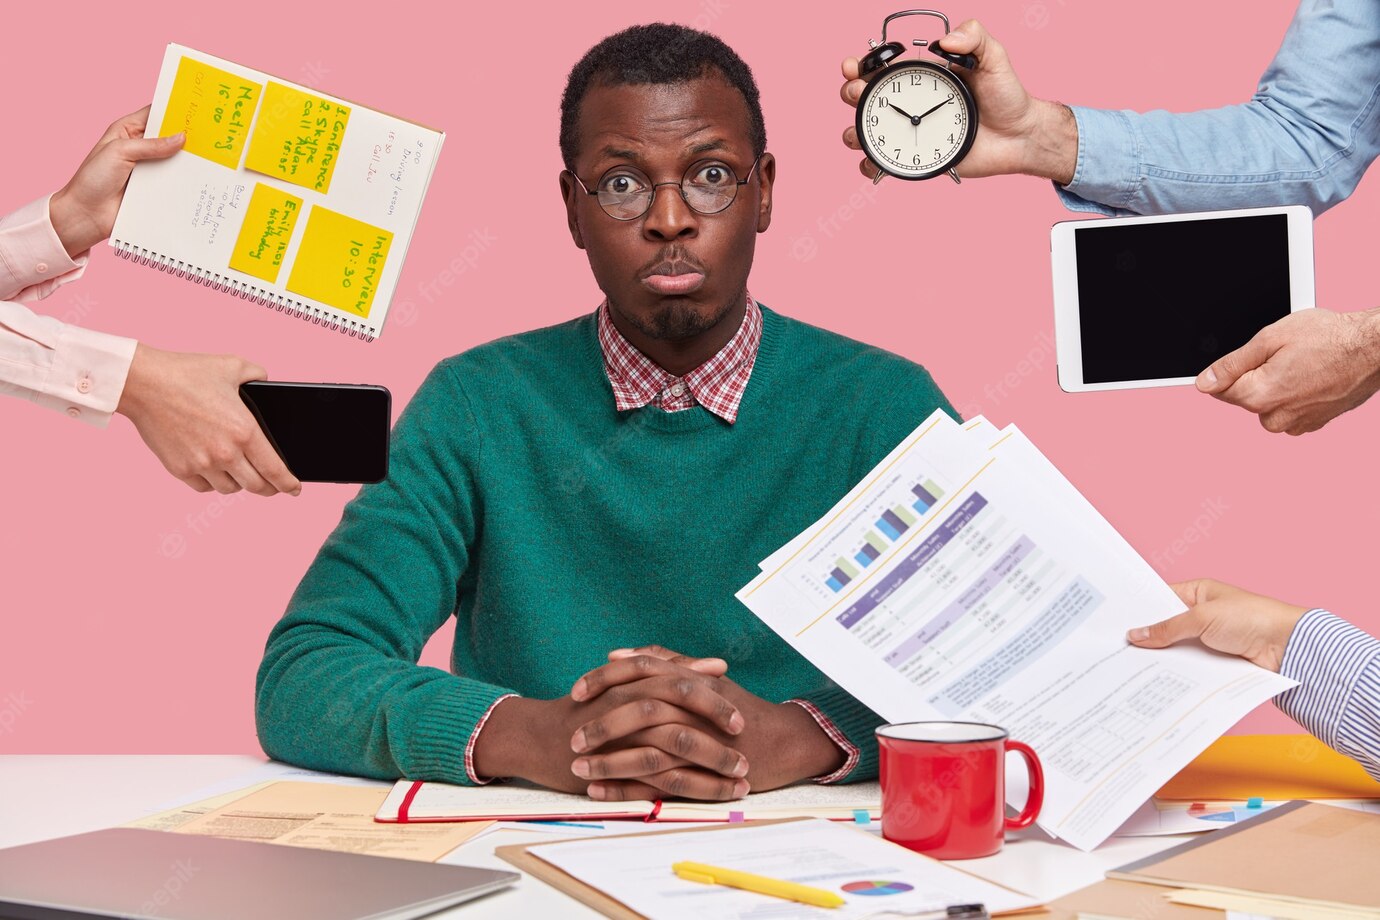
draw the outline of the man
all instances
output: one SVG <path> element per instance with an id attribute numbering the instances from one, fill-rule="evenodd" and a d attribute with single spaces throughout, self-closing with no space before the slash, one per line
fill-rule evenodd
<path id="1" fill-rule="evenodd" d="M 571 71 L 562 103 L 560 192 L 572 240 L 584 251 L 606 299 L 596 312 L 556 326 L 492 342 L 440 363 L 399 420 L 388 481 L 362 489 L 319 554 L 269 639 L 258 682 L 259 739 L 270 756 L 319 769 L 470 784 L 511 776 L 605 800 L 671 795 L 722 800 L 803 780 L 858 780 L 876 775 L 875 715 L 823 677 L 737 602 L 733 593 L 755 575 L 757 563 L 820 515 L 937 406 L 952 411 L 924 369 L 893 355 L 797 322 L 756 303 L 746 290 L 757 235 L 770 226 L 775 167 L 750 69 L 719 39 L 678 25 L 632 27 L 597 44 Z M 426 639 L 454 614 L 458 620 L 450 673 L 415 665 Z"/>
<path id="2" fill-rule="evenodd" d="M 979 62 L 971 73 L 960 71 L 975 95 L 982 116 L 977 138 L 957 172 L 965 178 L 1018 173 L 1050 179 L 1068 208 L 1105 214 L 1158 213 L 1305 203 L 1317 214 L 1347 198 L 1380 152 L 1380 5 L 1371 0 L 1304 0 L 1250 103 L 1191 113 L 1108 111 L 1058 104 L 1028 95 L 1002 46 L 975 19 L 964 23 L 941 40 L 945 51 L 974 54 Z M 1380 310 L 1345 313 L 1316 309 L 1293 314 L 1267 327 L 1245 345 L 1204 369 L 1196 382 L 1201 391 L 1256 414 L 1267 431 L 1298 435 L 1316 430 L 1364 402 L 1380 388 Z M 856 58 L 843 61 L 843 100 L 855 106 L 863 86 Z M 846 145 L 859 150 L 854 127 L 843 132 Z M 863 173 L 874 176 L 876 167 L 863 160 Z"/>
<path id="3" fill-rule="evenodd" d="M 84 329 L 32 312 L 24 303 L 46 297 L 84 274 L 90 248 L 110 235 L 132 169 L 138 161 L 170 157 L 182 148 L 183 137 L 145 138 L 148 106 L 111 124 L 64 188 L 0 218 L 0 392 L 9 392 L 101 428 L 118 412 L 131 420 L 148 447 L 171 474 L 196 491 L 230 493 L 245 489 L 259 495 L 300 494 L 301 486 L 267 440 L 237 392 L 240 383 L 267 377 L 263 368 L 236 356 L 168 352 L 130 339 Z"/>

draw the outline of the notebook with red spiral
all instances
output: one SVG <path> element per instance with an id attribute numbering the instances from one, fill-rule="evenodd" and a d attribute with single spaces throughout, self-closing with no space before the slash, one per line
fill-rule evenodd
<path id="1" fill-rule="evenodd" d="M 134 168 L 109 244 L 123 258 L 371 342 L 382 328 L 444 139 L 444 133 L 176 44 L 168 45 L 145 132 L 147 137 L 187 134 L 183 149 L 167 159 L 142 161 Z"/>

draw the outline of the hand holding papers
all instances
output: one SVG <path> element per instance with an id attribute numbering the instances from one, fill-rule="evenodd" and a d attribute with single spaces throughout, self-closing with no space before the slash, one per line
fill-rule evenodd
<path id="1" fill-rule="evenodd" d="M 757 616 L 845 689 L 890 721 L 959 720 L 999 724 L 1038 750 L 1046 770 L 1046 796 L 1040 826 L 1083 849 L 1098 845 L 1166 780 L 1252 708 L 1294 684 L 1278 675 L 1195 647 L 1150 651 L 1127 645 L 1126 630 L 1182 611 L 1177 596 L 1014 425 L 998 432 L 981 417 L 961 426 L 936 411 L 820 520 L 760 564 L 763 572 L 737 595 Z"/>

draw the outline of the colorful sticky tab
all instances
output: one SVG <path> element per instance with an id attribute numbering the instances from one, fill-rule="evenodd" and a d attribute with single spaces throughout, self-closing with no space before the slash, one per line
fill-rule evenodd
<path id="1" fill-rule="evenodd" d="M 740 811 L 730 811 L 728 817 L 728 823 L 744 823 L 744 813 Z"/>
<path id="2" fill-rule="evenodd" d="M 182 57 L 179 62 L 170 96 L 158 136 L 170 136 L 185 131 L 186 139 L 183 150 L 231 169 L 238 168 L 262 88 L 260 84 L 188 57 Z"/>
<path id="3" fill-rule="evenodd" d="M 263 102 L 245 163 L 246 168 L 324 194 L 328 193 L 350 115 L 350 108 L 296 88 L 269 81 L 263 95 Z"/>
<path id="4" fill-rule="evenodd" d="M 228 267 L 275 284 L 297 220 L 303 206 L 302 199 L 262 183 L 256 183 L 252 194 L 229 261 Z"/>
<path id="5" fill-rule="evenodd" d="M 859 825 L 865 825 L 869 824 L 871 820 L 869 812 L 865 809 L 857 809 L 853 811 L 854 822 Z"/>
<path id="6" fill-rule="evenodd" d="M 377 291 L 393 237 L 392 233 L 345 215 L 317 206 L 310 209 L 305 230 L 286 285 L 288 290 L 344 311 L 367 318 Z"/>
<path id="7" fill-rule="evenodd" d="M 1247 801 L 1247 809 L 1259 809 L 1263 808 L 1263 797 L 1250 797 Z"/>

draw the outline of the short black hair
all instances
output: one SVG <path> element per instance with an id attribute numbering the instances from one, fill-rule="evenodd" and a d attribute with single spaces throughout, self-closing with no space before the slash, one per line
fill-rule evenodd
<path id="1" fill-rule="evenodd" d="M 716 70 L 743 95 L 748 108 L 750 139 L 755 156 L 760 156 L 766 149 L 766 134 L 758 89 L 750 68 L 729 46 L 716 36 L 678 24 L 653 23 L 633 26 L 607 37 L 591 48 L 571 69 L 561 101 L 560 148 L 565 167 L 572 170 L 578 151 L 577 121 L 582 100 L 593 85 L 658 85 L 692 81 L 703 76 L 711 69 Z"/>

